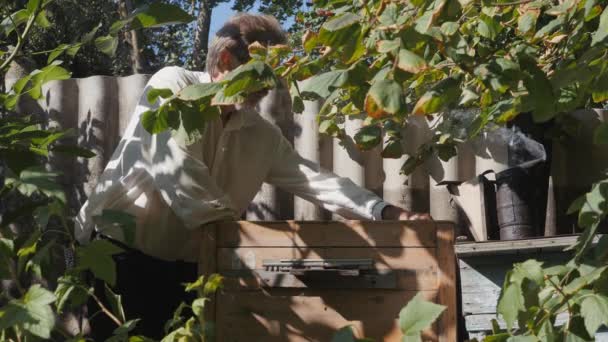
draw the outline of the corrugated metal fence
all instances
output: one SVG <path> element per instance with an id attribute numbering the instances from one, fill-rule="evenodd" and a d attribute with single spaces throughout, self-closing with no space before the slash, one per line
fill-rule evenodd
<path id="1" fill-rule="evenodd" d="M 449 195 L 445 187 L 435 185 L 440 180 L 466 180 L 486 170 L 501 167 L 490 155 L 475 155 L 469 146 L 460 147 L 458 156 L 445 163 L 434 159 L 408 177 L 401 175 L 399 170 L 406 157 L 399 159 L 381 159 L 379 149 L 362 153 L 351 143 L 340 144 L 337 140 L 319 134 L 315 119 L 321 105 L 316 102 L 305 102 L 305 113 L 288 115 L 289 97 L 277 92 L 272 92 L 259 104 L 262 116 L 280 126 L 286 136 L 293 140 L 296 150 L 305 157 L 319 163 L 325 168 L 352 179 L 356 183 L 369 189 L 391 202 L 411 210 L 431 213 L 435 219 L 459 221 L 458 213 L 450 204 Z M 38 114 L 48 118 L 49 126 L 74 129 L 76 133 L 74 139 L 82 146 L 92 150 L 98 155 L 88 160 L 82 159 L 77 160 L 55 157 L 52 164 L 65 174 L 62 181 L 65 185 L 73 208 L 78 208 L 85 200 L 115 148 L 148 79 L 149 75 L 134 75 L 127 77 L 94 76 L 87 78 L 52 82 L 45 87 L 45 99 L 39 102 L 25 101 L 20 104 L 20 111 Z M 553 179 L 550 191 L 549 216 L 548 225 L 556 223 L 554 212 L 564 212 L 573 193 L 585 188 L 597 174 L 608 166 L 606 150 L 592 147 L 588 131 L 580 139 L 565 146 L 554 144 Z M 265 184 L 247 212 L 246 219 L 254 220 L 291 219 L 312 220 L 329 218 L 328 214 L 308 202 L 281 192 Z M 430 135 L 429 125 L 425 119 L 414 118 L 403 134 L 406 151 L 414 151 L 417 146 L 428 139 Z M 363 122 L 359 119 L 351 119 L 346 122 L 346 130 L 350 133 L 356 132 Z M 598 115 L 593 112 L 580 114 L 588 121 L 598 119 Z M 566 232 L 571 230 L 570 223 L 564 225 L 557 231 Z M 591 165 L 590 160 L 594 160 L 594 166 L 581 170 L 580 165 Z"/>

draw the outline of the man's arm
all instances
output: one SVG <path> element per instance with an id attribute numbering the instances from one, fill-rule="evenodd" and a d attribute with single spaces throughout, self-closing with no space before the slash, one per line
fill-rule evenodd
<path id="1" fill-rule="evenodd" d="M 330 172 L 321 170 L 317 164 L 300 156 L 286 139 L 281 137 L 275 155 L 274 161 L 266 181 L 314 203 L 320 204 L 326 209 L 339 214 L 347 218 L 378 220 L 415 220 L 430 219 L 430 215 L 412 213 L 383 201 L 383 200 L 369 190 L 361 188 L 347 178 L 340 177 Z"/>

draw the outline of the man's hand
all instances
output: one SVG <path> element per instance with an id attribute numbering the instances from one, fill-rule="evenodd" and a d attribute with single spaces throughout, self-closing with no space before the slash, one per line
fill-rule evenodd
<path id="1" fill-rule="evenodd" d="M 419 220 L 423 220 L 427 221 L 428 220 L 432 221 L 432 217 L 427 213 L 416 213 L 410 212 L 398 207 L 391 205 L 387 205 L 382 211 L 382 219 L 387 220 L 398 220 L 402 221 Z"/>

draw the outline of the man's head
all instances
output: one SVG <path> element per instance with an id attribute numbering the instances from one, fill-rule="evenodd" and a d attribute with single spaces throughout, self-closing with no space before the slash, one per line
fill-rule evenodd
<path id="1" fill-rule="evenodd" d="M 206 64 L 207 71 L 214 81 L 220 80 L 226 72 L 234 69 L 240 65 L 245 63 L 250 59 L 248 46 L 256 41 L 265 46 L 268 46 L 286 43 L 287 37 L 279 23 L 274 17 L 267 15 L 258 15 L 243 13 L 231 17 L 217 32 L 215 37 L 209 46 Z"/>

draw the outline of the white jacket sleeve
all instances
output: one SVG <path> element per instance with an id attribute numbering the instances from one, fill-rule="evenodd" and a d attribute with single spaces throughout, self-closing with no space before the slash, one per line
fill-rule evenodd
<path id="1" fill-rule="evenodd" d="M 188 146 L 181 145 L 172 136 L 170 130 L 159 134 L 151 135 L 145 132 L 148 142 L 148 162 L 155 186 L 165 201 L 188 228 L 196 228 L 205 223 L 223 219 L 233 219 L 238 216 L 233 209 L 227 196 L 215 183 L 211 176 L 208 168 L 203 161 L 202 140 Z M 186 86 L 195 82 L 190 72 L 180 68 L 165 68 L 155 75 L 150 81 L 142 98 L 142 102 L 147 103 L 146 94 L 150 87 L 171 89 L 174 93 Z M 148 104 L 150 108 L 158 108 L 160 103 Z"/>
<path id="2" fill-rule="evenodd" d="M 296 195 L 319 205 L 346 218 L 355 219 L 380 220 L 382 210 L 387 204 L 375 194 L 354 184 L 350 179 L 341 177 L 327 171 L 321 170 L 319 165 L 300 156 L 285 138 L 281 137 L 275 156 L 274 162 L 266 181 Z"/>

